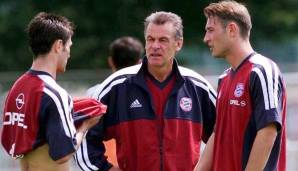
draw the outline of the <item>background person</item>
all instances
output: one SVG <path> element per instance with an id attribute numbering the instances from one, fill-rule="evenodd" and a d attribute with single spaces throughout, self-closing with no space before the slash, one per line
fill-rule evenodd
<path id="1" fill-rule="evenodd" d="M 113 72 L 117 72 L 116 71 L 129 66 L 135 65 L 141 62 L 141 58 L 144 52 L 144 48 L 142 43 L 137 39 L 133 37 L 129 36 L 125 36 L 117 39 L 112 42 L 109 47 L 109 52 L 108 63 Z M 108 158 L 108 161 L 112 163 L 114 165 L 118 165 L 116 155 L 116 144 L 114 139 L 110 139 L 112 140 L 106 141 L 104 143 L 106 150 L 105 154 Z M 100 84 L 97 84 L 87 90 L 87 96 L 92 97 L 93 94 L 96 95 L 97 88 L 100 88 Z"/>
<path id="2" fill-rule="evenodd" d="M 113 41 L 109 46 L 109 52 L 108 63 L 112 71 L 115 72 L 120 69 L 134 65 L 135 65 L 141 62 L 141 59 L 144 52 L 144 47 L 142 43 L 136 38 L 129 36 L 123 36 Z M 92 93 L 93 95 L 95 90 L 96 92 L 96 88 L 100 88 L 100 84 L 97 84 L 87 90 L 87 96 L 92 97 Z"/>
<path id="3" fill-rule="evenodd" d="M 123 68 L 135 65 L 141 62 L 141 59 L 144 52 L 144 47 L 142 43 L 136 38 L 129 36 L 125 36 L 117 39 L 112 42 L 109 47 L 109 53 L 108 62 L 113 72 L 114 72 Z"/>

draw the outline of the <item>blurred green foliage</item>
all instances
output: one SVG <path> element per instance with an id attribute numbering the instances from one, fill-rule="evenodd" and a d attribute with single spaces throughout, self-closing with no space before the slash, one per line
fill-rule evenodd
<path id="1" fill-rule="evenodd" d="M 174 0 L 112 0 L 108 1 L 94 0 L 24 0 L 0 0 L 0 71 L 21 70 L 25 70 L 31 65 L 32 59 L 27 43 L 25 31 L 27 25 L 32 17 L 40 11 L 51 12 L 66 16 L 76 24 L 76 30 L 73 39 L 73 44 L 70 63 L 67 68 L 76 69 L 92 69 L 100 67 L 106 67 L 107 48 L 110 42 L 120 36 L 128 35 L 136 37 L 143 41 L 143 22 L 145 17 L 152 12 L 161 10 L 174 12 L 182 17 L 184 24 L 184 32 L 185 46 L 193 46 L 204 47 L 202 41 L 204 34 L 205 17 L 202 12 L 204 7 L 213 1 L 203 0 L 190 0 L 186 1 Z M 257 42 L 263 40 L 274 42 L 288 41 L 298 37 L 298 0 L 280 0 L 276 1 L 268 0 L 248 0 L 243 1 L 248 7 L 252 16 L 253 25 L 252 36 L 252 41 Z"/>

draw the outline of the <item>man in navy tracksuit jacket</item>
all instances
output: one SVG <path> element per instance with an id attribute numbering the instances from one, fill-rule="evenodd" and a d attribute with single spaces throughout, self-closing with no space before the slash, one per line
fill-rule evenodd
<path id="1" fill-rule="evenodd" d="M 215 119 L 215 101 L 216 97 L 215 92 L 208 82 L 199 74 L 189 69 L 178 66 L 174 56 L 181 49 L 183 40 L 182 35 L 182 22 L 180 17 L 173 13 L 161 12 L 156 12 L 149 16 L 145 21 L 146 56 L 143 60 L 142 64 L 137 65 L 120 70 L 108 77 L 93 94 L 93 97 L 105 104 L 108 105 L 108 109 L 101 122 L 89 131 L 86 136 L 86 140 L 82 144 L 76 155 L 76 159 L 79 167 L 83 170 L 109 170 L 146 171 L 150 170 L 155 171 L 161 170 L 170 171 L 192 171 L 199 158 L 201 140 L 207 141 L 213 130 Z M 115 167 L 108 163 L 104 154 L 105 150 L 102 141 L 112 139 L 116 139 L 117 158 L 120 167 Z"/>

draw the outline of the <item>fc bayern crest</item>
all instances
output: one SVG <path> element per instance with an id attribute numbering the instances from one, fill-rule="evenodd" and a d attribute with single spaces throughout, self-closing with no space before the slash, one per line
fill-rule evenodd
<path id="1" fill-rule="evenodd" d="M 191 111 L 192 107 L 192 99 L 190 98 L 184 97 L 180 99 L 180 107 L 183 111 L 187 112 Z"/>
<path id="2" fill-rule="evenodd" d="M 237 97 L 241 97 L 243 95 L 244 91 L 244 84 L 242 83 L 238 83 L 236 86 L 234 93 L 234 96 Z"/>

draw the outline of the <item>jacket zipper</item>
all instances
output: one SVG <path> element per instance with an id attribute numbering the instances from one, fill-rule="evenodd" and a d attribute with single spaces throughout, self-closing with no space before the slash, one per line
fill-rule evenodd
<path id="1" fill-rule="evenodd" d="M 163 138 L 164 132 L 163 134 L 164 126 L 164 116 L 162 116 L 162 125 L 160 125 L 160 132 L 159 130 L 160 137 L 159 135 L 160 139 L 159 149 L 160 155 L 160 171 L 163 171 L 164 162 L 163 161 L 163 149 L 164 151 L 163 146 Z"/>

